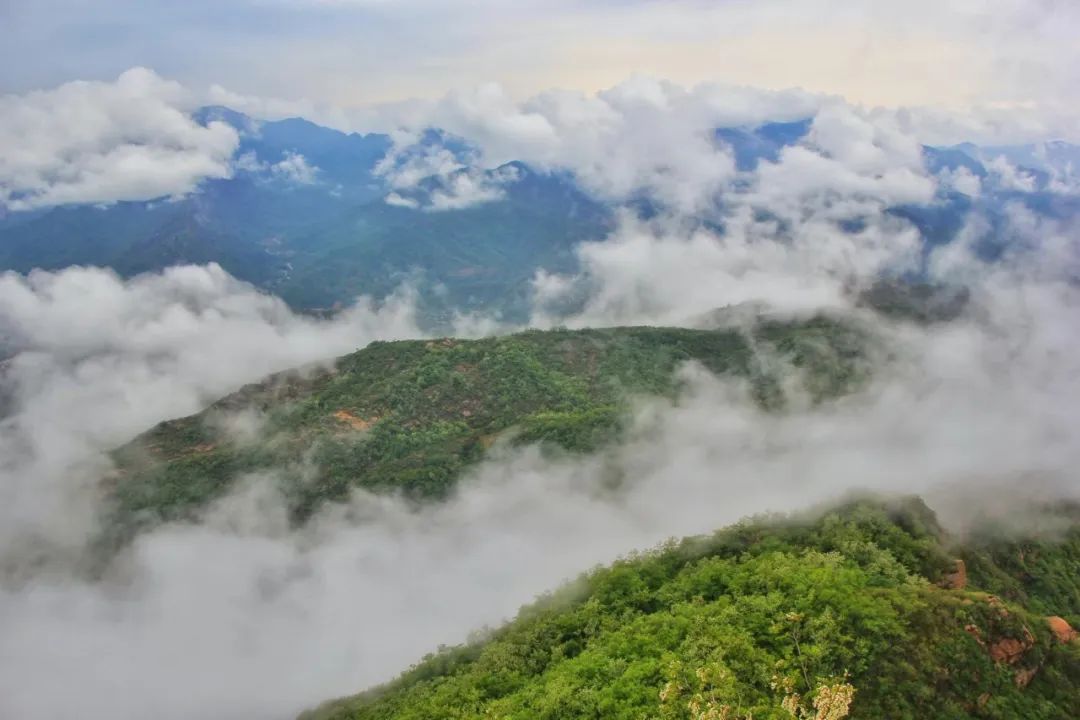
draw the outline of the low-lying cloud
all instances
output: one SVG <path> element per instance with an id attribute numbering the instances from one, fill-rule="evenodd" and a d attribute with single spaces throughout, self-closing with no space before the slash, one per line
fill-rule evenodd
<path id="1" fill-rule="evenodd" d="M 143 68 L 134 68 L 123 73 L 115 82 L 71 82 L 50 90 L 0 97 L 0 207 L 21 210 L 65 204 L 107 204 L 123 200 L 148 200 L 186 195 L 205 179 L 231 177 L 231 158 L 240 140 L 234 128 L 217 121 L 201 127 L 188 115 L 193 97 L 186 89 Z"/>
<path id="2" fill-rule="evenodd" d="M 79 549 L 95 525 L 94 511 L 105 461 L 100 452 L 118 445 L 161 420 L 194 413 L 218 397 L 266 374 L 344 354 L 375 339 L 418 336 L 413 295 L 405 290 L 378 305 L 364 298 L 333 320 L 321 321 L 294 315 L 281 301 L 232 278 L 218 266 L 177 268 L 124 281 L 109 271 L 77 267 L 55 273 L 35 272 L 24 278 L 11 272 L 0 276 L 0 336 L 5 347 L 2 379 L 8 398 L 6 416 L 0 418 L 0 487 L 3 508 L 0 526 L 0 564 L 9 560 L 7 550 L 35 544 L 44 555 L 54 544 L 57 550 Z"/>
<path id="3" fill-rule="evenodd" d="M 550 457 L 533 448 L 502 450 L 469 474 L 450 501 L 418 510 L 393 498 L 357 494 L 348 505 L 328 508 L 303 531 L 290 531 L 271 477 L 251 477 L 197 523 L 163 527 L 142 536 L 107 580 L 91 583 L 25 551 L 20 538 L 73 546 L 72 518 L 86 517 L 97 477 L 107 469 L 100 453 L 159 419 L 196 410 L 208 398 L 273 369 L 339 353 L 372 338 L 414 333 L 407 298 L 380 308 L 362 305 L 335 322 L 305 321 L 215 269 L 186 268 L 125 283 L 102 271 L 74 270 L 0 282 L 6 328 L 23 352 L 9 361 L 5 380 L 15 390 L 16 404 L 0 429 L 6 450 L 4 507 L 5 567 L 0 598 L 0 713 L 16 717 L 289 718 L 305 706 L 388 679 L 440 643 L 462 642 L 472 631 L 511 616 L 521 604 L 584 569 L 667 538 L 708 531 L 752 512 L 797 509 L 856 489 L 934 494 L 959 487 L 974 506 L 985 489 L 1045 487 L 1075 497 L 1080 441 L 1071 418 L 1080 396 L 1080 351 L 1073 329 L 1079 294 L 1046 266 L 1040 271 L 987 270 L 966 319 L 932 328 L 874 322 L 890 360 L 878 364 L 868 389 L 816 409 L 798 402 L 785 414 L 764 413 L 749 401 L 745 386 L 686 367 L 687 391 L 677 403 L 641 398 L 626 441 L 592 457 Z"/>
<path id="4" fill-rule="evenodd" d="M 386 680 L 431 649 L 512 615 L 522 603 L 592 565 L 670 537 L 708 531 L 752 512 L 796 509 L 858 489 L 936 494 L 959 488 L 974 506 L 985 489 L 1044 487 L 1074 497 L 1080 442 L 1073 417 L 1080 398 L 1080 344 L 1074 331 L 1078 302 L 1075 228 L 1010 205 L 1001 214 L 1012 244 L 995 263 L 980 258 L 989 220 L 973 216 L 955 243 L 929 251 L 910 223 L 885 211 L 896 204 L 934 202 L 942 186 L 974 189 L 983 179 L 929 174 L 911 117 L 861 109 L 805 93 L 733 93 L 639 79 L 598 95 L 546 94 L 519 105 L 495 87 L 448 98 L 437 110 L 441 126 L 474 142 L 479 154 L 465 163 L 437 148 L 411 154 L 400 144 L 382 172 L 398 201 L 435 211 L 476 199 L 476 186 L 433 185 L 421 200 L 412 194 L 425 178 L 488 178 L 477 173 L 511 159 L 574 174 L 591 193 L 623 204 L 646 197 L 659 207 L 648 220 L 628 211 L 610 238 L 578 247 L 580 274 L 536 276 L 534 325 L 685 324 L 721 307 L 760 302 L 783 316 L 828 309 L 870 324 L 884 348 L 869 388 L 820 408 L 799 403 L 783 414 L 758 410 L 740 384 L 685 367 L 687 390 L 677 403 L 639 398 L 626 441 L 590 457 L 551 456 L 532 448 L 502 449 L 474 470 L 448 502 L 419 509 L 391 497 L 356 494 L 349 504 L 328 508 L 303 530 L 290 530 L 272 477 L 250 477 L 196 523 L 167 526 L 143 534 L 103 580 L 89 580 L 71 569 L 96 529 L 108 451 L 159 421 L 195 412 L 217 397 L 279 369 L 332 358 L 376 339 L 418 336 L 414 294 L 404 289 L 379 304 L 364 298 L 331 320 L 305 318 L 214 266 L 178 268 L 125 280 L 97 268 L 0 276 L 0 399 L 0 715 L 16 717 L 286 718 L 321 700 Z M 961 281 L 972 287 L 972 304 L 964 318 L 930 328 L 887 322 L 852 309 L 852 292 L 880 276 L 922 269 L 930 279 Z M 807 135 L 746 172 L 712 132 L 718 126 L 811 116 Z M 6 180 L 7 203 L 110 202 L 88 174 L 54 183 L 51 169 L 28 162 Z M 215 124 L 194 131 L 167 87 L 152 116 L 180 134 L 168 147 L 229 164 L 236 137 Z M 110 158 L 136 135 L 92 131 L 73 157 Z M 215 172 L 190 172 L 158 194 L 182 193 Z M 78 84 L 55 91 L 91 97 L 114 89 Z M 157 77 L 139 72 L 120 82 L 158 88 Z M 237 432 L 258 432 L 258 417 L 233 418 Z M 994 172 L 1009 183 L 1008 159 Z M 473 317 L 467 327 L 492 328 Z"/>

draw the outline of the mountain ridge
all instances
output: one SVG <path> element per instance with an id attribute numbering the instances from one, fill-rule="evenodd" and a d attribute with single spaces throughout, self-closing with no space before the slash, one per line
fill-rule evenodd
<path id="1" fill-rule="evenodd" d="M 117 467 L 109 482 L 113 511 L 106 525 L 115 543 L 159 522 L 191 518 L 245 473 L 274 470 L 295 521 L 301 522 L 324 502 L 344 499 L 353 488 L 399 493 L 416 500 L 444 498 L 467 469 L 480 461 L 497 438 L 516 444 L 537 443 L 570 452 L 586 452 L 617 440 L 633 396 L 677 397 L 682 383 L 676 370 L 692 361 L 714 374 L 740 380 L 763 408 L 781 408 L 787 391 L 778 374 L 794 370 L 812 401 L 822 402 L 854 389 L 865 379 L 874 342 L 865 330 L 850 322 L 818 315 L 805 320 L 757 320 L 741 328 L 704 330 L 644 327 L 536 331 L 472 340 L 451 339 L 379 342 L 306 373 L 288 371 L 243 388 L 196 415 L 161 423 L 112 454 Z M 253 415 L 254 434 L 232 433 L 227 417 Z"/>
<path id="2" fill-rule="evenodd" d="M 109 267 L 126 277 L 179 264 L 217 262 L 232 274 L 282 298 L 299 311 L 330 311 L 366 294 L 384 298 L 405 280 L 419 283 L 424 314 L 434 324 L 456 311 L 500 310 L 508 321 L 522 322 L 529 314 L 528 284 L 538 271 L 569 273 L 580 271 L 576 249 L 583 243 L 605 239 L 615 227 L 618 204 L 591 192 L 569 172 L 542 170 L 516 159 L 492 169 L 476 165 L 479 156 L 466 140 L 429 128 L 412 149 L 394 149 L 389 135 L 345 133 L 298 118 L 263 122 L 228 108 L 210 106 L 194 113 L 197 122 L 225 121 L 241 136 L 231 178 L 204 181 L 195 192 L 183 198 L 118 203 L 108 206 L 66 206 L 23 213 L 7 213 L 0 220 L 0 271 L 56 270 L 73 264 Z M 985 216 L 992 232 L 976 249 L 986 259 L 998 258 L 1010 244 L 1006 207 L 1015 204 L 1043 217 L 1059 220 L 1080 214 L 1080 200 L 1049 187 L 1050 174 L 1078 155 L 1075 146 L 1049 143 L 1043 150 L 1026 146 L 983 149 L 967 145 L 923 148 L 923 161 L 930 174 L 966 172 L 987 184 L 980 196 L 948 189 L 926 205 L 897 205 L 886 212 L 918 229 L 926 252 L 953 241 L 974 213 Z M 713 142 L 730 149 L 742 173 L 777 160 L 784 149 L 803 141 L 813 124 L 807 120 L 716 129 Z M 394 167 L 381 167 L 393 149 L 395 162 L 423 161 L 424 152 L 446 152 L 472 189 L 485 188 L 481 198 L 458 197 L 454 174 L 432 174 L 403 189 L 393 178 Z M 989 182 L 989 166 L 998 156 L 1015 160 L 1020 178 L 1032 185 L 1029 192 Z M 634 196 L 627 206 L 646 219 L 663 210 L 652 198 Z M 450 201 L 441 209 L 430 207 L 430 199 L 441 193 Z M 701 218 L 702 227 L 723 230 L 715 219 Z"/>
<path id="3" fill-rule="evenodd" d="M 1070 624 L 1080 619 L 1080 585 L 1063 577 L 1080 547 L 1080 515 L 1069 513 L 1069 531 L 1049 539 L 1031 535 L 984 543 L 950 537 L 924 502 L 911 497 L 895 499 L 860 498 L 829 510 L 745 520 L 714 535 L 675 541 L 591 571 L 522 609 L 514 620 L 459 647 L 439 649 L 391 682 L 302 714 L 301 720 L 367 720 L 373 718 L 662 718 L 666 719 L 909 718 L 1067 719 L 1080 710 L 1080 637 Z M 995 576 L 1025 576 L 1067 593 L 996 596 L 985 592 Z M 994 562 L 1019 548 L 1042 561 L 1017 570 Z"/>

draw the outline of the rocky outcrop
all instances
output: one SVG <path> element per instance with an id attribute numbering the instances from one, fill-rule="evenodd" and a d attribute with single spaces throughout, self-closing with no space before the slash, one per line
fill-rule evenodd
<path id="1" fill-rule="evenodd" d="M 1047 618 L 1048 624 L 1056 639 L 1062 643 L 1068 643 L 1077 639 L 1080 635 L 1076 630 L 1071 627 L 1069 623 L 1062 618 L 1057 616 L 1052 616 Z"/>
<path id="2" fill-rule="evenodd" d="M 967 577 L 966 565 L 962 559 L 956 559 L 953 572 L 945 574 L 940 582 L 941 587 L 952 590 L 962 590 L 966 588 L 968 580 Z"/>
<path id="3" fill-rule="evenodd" d="M 1024 628 L 1024 638 L 1003 638 L 988 645 L 988 651 L 994 662 L 1015 665 L 1035 643 L 1035 639 L 1027 628 Z"/>

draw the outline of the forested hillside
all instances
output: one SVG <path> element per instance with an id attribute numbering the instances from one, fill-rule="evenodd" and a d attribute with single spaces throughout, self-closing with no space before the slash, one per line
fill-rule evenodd
<path id="1" fill-rule="evenodd" d="M 680 382 L 677 370 L 691 360 L 715 374 L 741 378 L 761 405 L 777 409 L 786 401 L 780 378 L 796 368 L 806 394 L 814 401 L 835 396 L 853 387 L 867 372 L 868 334 L 845 321 L 819 317 L 800 321 L 762 321 L 747 329 L 698 330 L 643 327 L 539 331 L 475 340 L 443 339 L 376 343 L 337 360 L 333 367 L 287 372 L 242 389 L 195 416 L 164 422 L 113 454 L 119 470 L 111 477 L 114 516 L 107 528 L 120 536 L 161 521 L 190 517 L 211 500 L 222 495 L 241 474 L 262 470 L 276 471 L 296 522 L 304 519 L 324 501 L 343 499 L 353 487 L 399 493 L 417 499 L 445 497 L 464 469 L 481 459 L 495 442 L 541 443 L 571 451 L 588 451 L 616 438 L 632 397 L 644 395 L 678 396 Z"/>
<path id="2" fill-rule="evenodd" d="M 390 684 L 304 714 L 304 720 L 472 718 L 551 720 L 563 718 L 735 720 L 993 718 L 1016 720 L 1069 719 L 1080 716 L 1080 641 L 1072 628 L 1080 619 L 1080 585 L 1075 570 L 1080 551 L 1080 517 L 1074 508 L 1052 510 L 1059 532 L 957 542 L 943 531 L 932 512 L 917 498 L 897 502 L 857 501 L 825 514 L 748 520 L 708 537 L 688 539 L 624 559 L 587 574 L 522 610 L 514 622 L 466 645 L 434 653 Z"/>

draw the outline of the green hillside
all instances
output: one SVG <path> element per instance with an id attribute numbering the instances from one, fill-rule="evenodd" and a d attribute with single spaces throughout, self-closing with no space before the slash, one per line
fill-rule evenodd
<path id="1" fill-rule="evenodd" d="M 351 300 L 361 293 L 383 297 L 408 280 L 418 281 L 423 309 L 435 320 L 444 320 L 447 311 L 497 310 L 506 318 L 521 322 L 530 315 L 531 281 L 539 268 L 558 274 L 578 270 L 575 250 L 582 242 L 600 239 L 613 229 L 610 211 L 578 191 L 563 178 L 535 173 L 517 164 L 519 180 L 509 187 L 503 199 L 449 212 L 427 212 L 388 205 L 380 198 L 344 212 L 328 215 L 328 219 L 302 231 L 285 234 L 281 251 L 289 259 L 291 270 L 264 286 L 297 308 L 327 308 Z"/>
<path id="2" fill-rule="evenodd" d="M 386 686 L 328 704 L 303 716 L 304 720 L 495 718 L 511 720 L 606 719 L 781 720 L 799 719 L 934 720 L 977 718 L 1070 720 L 1080 716 L 1080 642 L 1067 623 L 1080 621 L 1080 586 L 1076 572 L 1080 544 L 1080 515 L 1072 512 L 1070 531 L 1047 540 L 1031 537 L 954 546 L 921 500 L 889 504 L 861 500 L 819 517 L 749 520 L 708 537 L 683 540 L 594 571 L 521 611 L 516 620 L 479 641 L 433 654 Z M 1020 592 L 998 598 L 984 591 L 1012 581 Z"/>
<path id="3" fill-rule="evenodd" d="M 399 492 L 416 499 L 443 497 L 465 468 L 479 460 L 494 442 L 541 443 L 571 451 L 586 451 L 617 437 L 630 397 L 643 394 L 675 397 L 680 387 L 676 369 L 693 360 L 716 374 L 745 378 L 759 403 L 775 409 L 784 402 L 779 377 L 791 367 L 800 368 L 807 393 L 816 400 L 840 394 L 866 374 L 867 337 L 853 326 L 823 317 L 803 321 L 762 321 L 750 331 L 636 328 L 536 331 L 488 339 L 379 342 L 339 359 L 332 369 L 287 372 L 247 387 L 193 416 L 163 423 L 114 453 L 118 469 L 111 480 L 113 516 L 107 525 L 120 539 L 144 525 L 191 516 L 244 473 L 272 468 L 278 475 L 296 521 L 304 520 L 322 501 L 344 498 L 352 487 Z M 230 429 L 235 415 L 257 416 L 259 428 L 247 434 Z"/>

